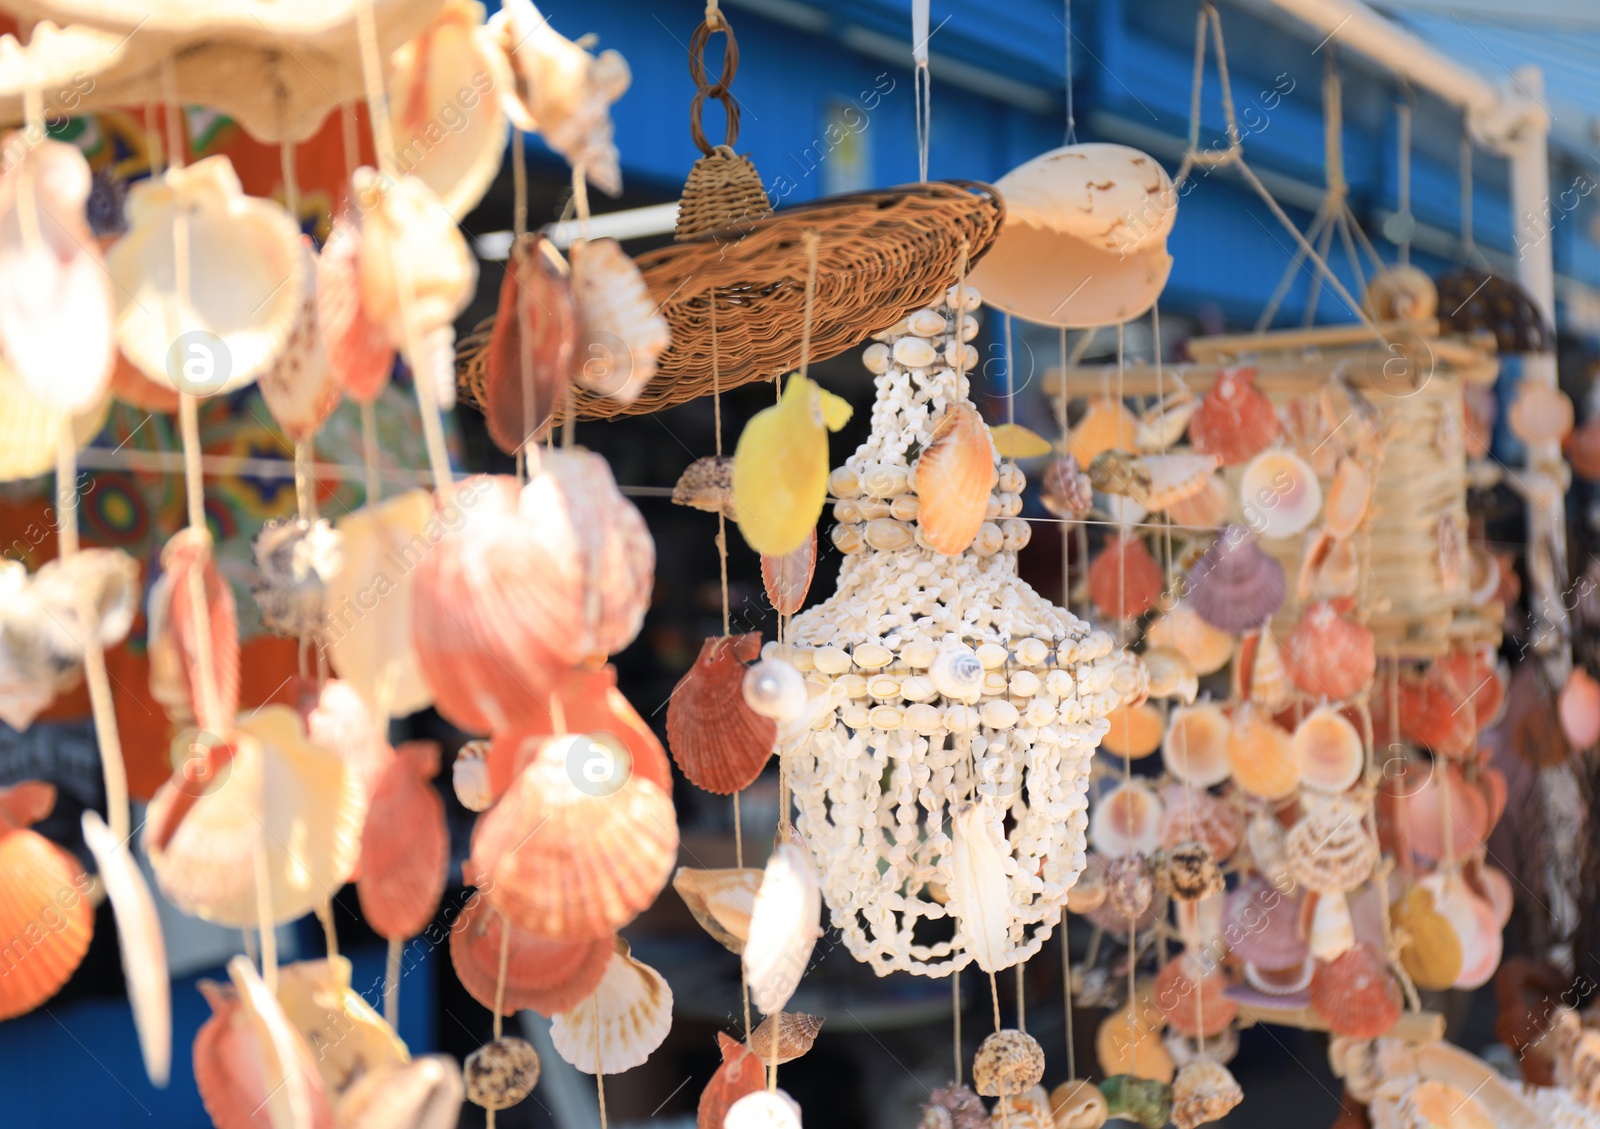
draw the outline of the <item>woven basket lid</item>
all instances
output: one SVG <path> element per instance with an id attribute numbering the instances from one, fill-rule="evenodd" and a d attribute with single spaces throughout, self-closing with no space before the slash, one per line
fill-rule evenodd
<path id="1" fill-rule="evenodd" d="M 1442 333 L 1459 335 L 1492 334 L 1501 354 L 1545 353 L 1552 350 L 1552 334 L 1548 324 L 1528 292 L 1515 281 L 1471 268 L 1461 268 L 1437 279 L 1439 316 Z"/>

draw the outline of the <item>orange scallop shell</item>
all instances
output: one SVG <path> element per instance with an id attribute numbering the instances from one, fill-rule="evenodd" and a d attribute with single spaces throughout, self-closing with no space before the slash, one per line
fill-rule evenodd
<path id="1" fill-rule="evenodd" d="M 1377 696 L 1383 698 L 1385 715 L 1390 697 L 1397 698 L 1399 727 L 1402 738 L 1446 756 L 1463 756 L 1473 748 L 1477 733 L 1471 708 L 1463 708 L 1470 694 L 1462 689 L 1444 667 L 1436 664 L 1421 676 L 1404 675 L 1398 680 L 1397 695 L 1391 695 L 1386 686 Z M 1379 719 L 1374 717 L 1375 732 Z"/>
<path id="2" fill-rule="evenodd" d="M 1168 507 L 1166 512 L 1175 525 L 1197 528 L 1220 527 L 1226 520 L 1231 504 L 1231 497 L 1224 478 L 1219 473 L 1210 476 L 1196 493 Z"/>
<path id="3" fill-rule="evenodd" d="M 1106 716 L 1110 727 L 1101 742 L 1101 748 L 1112 754 L 1133 759 L 1147 756 L 1161 746 L 1165 725 L 1161 712 L 1156 706 L 1147 701 L 1136 706 L 1122 705 L 1116 707 Z"/>
<path id="4" fill-rule="evenodd" d="M 363 914 L 376 933 L 390 939 L 407 939 L 420 933 L 434 916 L 443 893 L 449 861 L 449 837 L 442 800 L 430 782 L 439 771 L 439 746 L 434 741 L 412 741 L 400 745 L 373 790 L 362 835 L 360 876 L 356 885 Z"/>
<path id="5" fill-rule="evenodd" d="M 676 764 L 693 784 L 715 794 L 727 795 L 748 787 L 760 774 L 773 750 L 777 732 L 777 721 L 757 714 L 745 701 L 742 689 L 747 664 L 760 656 L 761 633 L 707 638 L 695 663 L 680 682 L 669 700 L 666 723 L 669 747 Z"/>
<path id="6" fill-rule="evenodd" d="M 55 803 L 55 786 L 36 781 L 26 781 L 0 791 L 0 948 L 4 954 L 0 959 L 0 1021 L 24 1014 L 50 999 L 70 978 L 85 957 L 93 933 L 94 911 L 87 895 L 92 884 L 75 858 L 29 827 L 50 813 Z"/>
<path id="7" fill-rule="evenodd" d="M 1295 686 L 1309 696 L 1340 701 L 1352 698 L 1372 680 L 1376 667 L 1375 641 L 1372 632 L 1364 626 L 1342 615 L 1337 605 L 1329 601 L 1320 601 L 1309 606 L 1283 648 L 1286 667 Z"/>
<path id="8" fill-rule="evenodd" d="M 182 728 L 191 724 L 215 734 L 224 734 L 232 727 L 238 708 L 240 667 L 237 613 L 231 585 L 222 579 L 216 567 L 214 548 L 209 531 L 186 528 L 173 536 L 162 551 L 163 574 L 152 590 L 149 641 L 152 692 L 166 709 L 173 722 Z M 204 595 L 206 623 L 197 623 L 190 594 L 190 574 L 199 569 Z M 211 665 L 203 669 L 200 664 L 198 635 L 202 630 L 209 636 Z M 209 695 L 200 692 L 203 678 L 212 687 Z"/>
<path id="9" fill-rule="evenodd" d="M 1165 583 L 1162 571 L 1141 537 L 1124 535 L 1113 538 L 1089 566 L 1087 580 L 1089 596 L 1103 615 L 1118 620 L 1135 618 L 1147 612 L 1157 604 Z"/>
<path id="10" fill-rule="evenodd" d="M 703 1091 L 697 1107 L 697 1129 L 722 1129 L 729 1108 L 741 1098 L 765 1088 L 766 1082 L 766 1065 L 742 1043 L 719 1031 L 717 1037 L 723 1061 Z"/>
<path id="11" fill-rule="evenodd" d="M 1238 810 L 1226 800 L 1209 792 L 1176 784 L 1169 784 L 1162 790 L 1163 810 L 1160 823 L 1161 846 L 1169 849 L 1187 841 L 1196 841 L 1207 847 L 1217 863 L 1226 862 L 1234 853 L 1244 835 L 1244 822 Z"/>
<path id="12" fill-rule="evenodd" d="M 1166 1019 L 1170 1028 L 1189 1037 L 1213 1037 L 1226 1029 L 1237 1015 L 1238 1005 L 1224 994 L 1228 981 L 1218 965 L 1205 972 L 1197 959 L 1186 953 L 1171 958 L 1158 974 L 1153 999 L 1157 1008 Z"/>
<path id="13" fill-rule="evenodd" d="M 192 1051 L 194 1078 L 204 1107 L 217 1129 L 273 1129 L 267 1106 L 271 1096 L 264 1080 L 263 1057 L 266 1053 L 254 1024 L 232 986 L 202 979 L 197 985 L 214 1012 L 196 1034 Z M 302 1038 L 294 1041 L 299 1073 L 311 1085 L 312 1121 L 305 1129 L 333 1129 L 334 1119 L 315 1059 Z"/>
<path id="14" fill-rule="evenodd" d="M 1499 663 L 1496 648 L 1486 643 L 1473 647 L 1453 650 L 1435 663 L 1436 668 L 1442 668 L 1453 679 L 1458 692 L 1458 701 L 1480 731 L 1499 720 L 1506 696 L 1506 677 Z"/>
<path id="15" fill-rule="evenodd" d="M 1417 773 L 1423 780 L 1402 795 L 1400 812 L 1410 849 L 1415 853 L 1431 860 L 1442 860 L 1450 855 L 1460 859 L 1473 853 L 1487 837 L 1491 827 L 1488 801 L 1482 792 L 1468 784 L 1454 764 L 1440 760 L 1435 762 L 1430 770 L 1423 765 Z M 1449 792 L 1449 821 L 1447 830 L 1444 810 L 1446 788 Z"/>
<path id="16" fill-rule="evenodd" d="M 1359 1039 L 1372 1039 L 1387 1033 L 1399 1020 L 1402 1007 L 1401 991 L 1379 951 L 1367 942 L 1359 942 L 1330 963 L 1317 959 L 1309 990 L 1311 1005 L 1334 1034 Z"/>
<path id="17" fill-rule="evenodd" d="M 1309 713 L 1295 729 L 1292 738 L 1293 755 L 1298 762 L 1303 786 L 1325 794 L 1345 792 L 1360 778 L 1365 761 L 1365 751 L 1360 735 L 1350 721 L 1340 711 L 1325 705 Z"/>
<path id="18" fill-rule="evenodd" d="M 1080 467 L 1087 467 L 1097 455 L 1111 449 L 1134 450 L 1140 420 L 1121 401 L 1108 397 L 1101 397 L 1090 401 L 1084 414 L 1067 439 L 1068 447 L 1067 453 L 1076 459 Z"/>
<path id="19" fill-rule="evenodd" d="M 490 437 L 502 451 L 514 455 L 527 441 L 542 438 L 569 384 L 572 355 L 578 340 L 577 313 L 569 280 L 542 249 L 543 235 L 526 236 L 513 246 L 499 297 L 498 312 L 488 346 L 483 408 Z M 522 323 L 528 326 L 526 357 L 533 404 L 524 406 L 523 345 Z"/>
<path id="20" fill-rule="evenodd" d="M 1168 731 L 1163 742 L 1163 761 L 1169 773 L 1175 778 L 1199 788 L 1211 787 L 1226 780 L 1230 771 L 1228 753 L 1230 726 L 1220 707 L 1210 702 L 1202 702 L 1189 706 L 1183 706 L 1173 710 Z"/>
<path id="21" fill-rule="evenodd" d="M 610 750 L 610 782 L 601 787 L 592 784 L 583 773 L 584 765 L 567 759 L 585 755 L 590 739 L 582 736 L 546 739 L 497 804 L 478 819 L 469 860 L 473 883 L 487 889 L 487 897 L 515 924 L 539 936 L 561 940 L 591 940 L 614 933 L 652 903 L 670 877 L 678 846 L 676 815 L 669 795 L 626 763 L 627 753 L 619 743 Z"/>
<path id="22" fill-rule="evenodd" d="M 1269 800 L 1283 799 L 1294 791 L 1300 780 L 1300 763 L 1293 750 L 1291 735 L 1259 707 L 1247 702 L 1237 708 L 1233 716 L 1228 748 L 1229 762 L 1233 779 L 1240 789 L 1252 796 Z"/>
<path id="23" fill-rule="evenodd" d="M 1277 415 L 1270 401 L 1255 386 L 1256 370 L 1252 367 L 1233 367 L 1224 371 L 1203 398 L 1189 425 L 1190 441 L 1198 451 L 1217 456 L 1224 466 L 1238 465 L 1248 461 L 1278 438 L 1281 428 Z"/>
<path id="24" fill-rule="evenodd" d="M 502 1004 L 506 1016 L 525 1009 L 549 1016 L 573 1007 L 594 992 L 604 974 L 614 947 L 612 936 L 574 942 L 546 940 L 518 928 L 492 907 L 481 891 L 471 896 L 452 926 L 450 936 L 451 961 L 458 978 L 475 1000 L 492 1011 L 495 1005 L 502 939 L 506 935 L 506 976 Z"/>
<path id="25" fill-rule="evenodd" d="M 920 500 L 917 520 L 923 538 L 938 554 L 957 555 L 971 545 L 984 521 L 989 499 L 998 479 L 993 442 L 979 413 L 968 404 L 953 404 L 935 426 L 913 469 L 915 491 Z"/>
<path id="26" fill-rule="evenodd" d="M 1585 751 L 1600 738 L 1600 684 L 1582 666 L 1574 666 L 1557 698 L 1557 713 L 1563 734 L 1574 750 Z"/>
<path id="27" fill-rule="evenodd" d="M 1206 623 L 1188 604 L 1180 603 L 1149 624 L 1146 633 L 1147 645 L 1172 647 L 1188 658 L 1198 676 L 1214 673 L 1227 664 L 1234 654 L 1235 637 Z"/>
<path id="28" fill-rule="evenodd" d="M 358 217 L 346 212 L 335 219 L 317 264 L 317 292 L 318 320 L 329 365 L 348 396 L 361 403 L 372 404 L 387 386 L 396 355 L 379 326 L 366 317 L 357 273 L 361 242 Z"/>
<path id="29" fill-rule="evenodd" d="M 817 552 L 817 535 L 814 527 L 805 542 L 797 549 L 781 557 L 761 556 L 761 572 L 763 584 L 770 603 L 779 615 L 793 615 L 803 607 L 814 574 Z"/>

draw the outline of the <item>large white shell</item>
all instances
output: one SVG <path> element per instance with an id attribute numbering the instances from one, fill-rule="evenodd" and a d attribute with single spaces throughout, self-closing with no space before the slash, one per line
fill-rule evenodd
<path id="1" fill-rule="evenodd" d="M 754 902 L 742 959 L 754 1006 L 768 1015 L 782 1011 L 804 974 L 820 931 L 821 898 L 816 874 L 804 850 L 787 843 L 778 845 L 770 858 Z"/>
<path id="2" fill-rule="evenodd" d="M 1240 497 L 1244 522 L 1255 532 L 1268 538 L 1284 538 L 1303 532 L 1314 521 L 1322 506 L 1322 491 L 1314 469 L 1296 454 L 1282 449 L 1271 449 L 1258 455 L 1247 465 L 1240 482 Z"/>
<path id="3" fill-rule="evenodd" d="M 802 1124 L 800 1107 L 784 1090 L 762 1090 L 743 1096 L 729 1108 L 721 1129 L 801 1129 Z"/>
<path id="4" fill-rule="evenodd" d="M 656 970 L 632 958 L 627 942 L 619 938 L 597 990 L 573 1008 L 552 1018 L 550 1033 L 552 1043 L 563 1059 L 585 1073 L 618 1074 L 643 1064 L 665 1038 L 671 1027 L 673 996 L 669 985 Z"/>
<path id="5" fill-rule="evenodd" d="M 303 1065 L 313 1058 L 302 1037 L 289 1021 L 283 1009 L 246 956 L 234 956 L 228 963 L 228 973 L 253 1028 L 259 1048 L 259 1066 L 267 1096 L 264 1104 L 272 1129 L 307 1129 L 314 1125 L 317 1107 L 325 1102 L 320 1077 L 309 1074 Z"/>
<path id="6" fill-rule="evenodd" d="M 995 841 L 992 825 L 996 821 L 990 805 L 980 802 L 967 804 L 954 812 L 951 816 L 953 848 L 952 881 L 949 891 L 949 907 L 955 916 L 980 969 L 994 973 L 1008 965 L 1010 913 L 1004 859 L 1005 849 Z"/>
<path id="7" fill-rule="evenodd" d="M 1102 854 L 1109 858 L 1119 858 L 1137 854 L 1150 854 L 1160 845 L 1160 827 L 1163 805 L 1152 789 L 1142 781 L 1136 780 L 1118 786 L 1100 797 L 1092 812 L 1089 829 L 1089 842 Z"/>
<path id="8" fill-rule="evenodd" d="M 580 337 L 574 356 L 574 381 L 594 392 L 631 404 L 655 374 L 658 356 L 670 345 L 670 332 L 637 267 L 613 239 L 576 242 L 570 250 L 573 292 L 578 314 Z"/>

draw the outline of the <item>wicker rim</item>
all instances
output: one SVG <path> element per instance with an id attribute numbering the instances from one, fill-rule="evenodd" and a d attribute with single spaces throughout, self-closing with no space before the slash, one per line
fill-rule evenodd
<path id="1" fill-rule="evenodd" d="M 659 358 L 656 376 L 631 406 L 577 389 L 573 402 L 580 420 L 657 412 L 713 392 L 713 357 L 718 388 L 725 391 L 756 380 L 769 380 L 799 366 L 806 266 L 803 234 L 815 230 L 820 240 L 810 360 L 823 362 L 936 300 L 954 282 L 963 247 L 974 263 L 992 246 L 1004 219 L 1004 200 L 992 185 L 953 179 L 832 197 L 796 206 L 647 253 L 636 261 L 671 330 L 672 346 Z M 493 317 L 462 339 L 457 351 L 457 380 L 465 397 L 479 401 Z M 713 295 L 717 328 L 714 354 L 711 330 Z"/>

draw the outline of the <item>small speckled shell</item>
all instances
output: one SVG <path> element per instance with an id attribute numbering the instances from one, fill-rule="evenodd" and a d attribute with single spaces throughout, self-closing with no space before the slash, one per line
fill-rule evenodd
<path id="1" fill-rule="evenodd" d="M 464 1065 L 466 1096 L 471 1102 L 488 1110 L 503 1110 L 519 1104 L 531 1093 L 539 1078 L 541 1070 L 538 1056 L 531 1044 L 517 1037 L 503 1037 L 480 1047 L 468 1056 Z"/>
<path id="2" fill-rule="evenodd" d="M 974 1085 L 979 1094 L 986 1096 L 1019 1095 L 1037 1085 L 1043 1076 L 1045 1064 L 1044 1052 L 1036 1040 L 1020 1030 L 1006 1029 L 994 1033 L 985 1038 L 973 1060 L 972 1075 Z"/>

